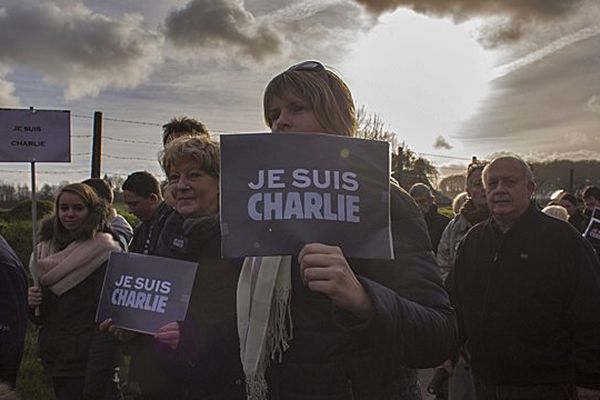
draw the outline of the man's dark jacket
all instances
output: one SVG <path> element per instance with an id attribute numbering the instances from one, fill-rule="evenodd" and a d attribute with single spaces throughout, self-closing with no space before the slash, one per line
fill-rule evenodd
<path id="1" fill-rule="evenodd" d="M 589 217 L 585 215 L 579 209 L 575 209 L 577 210 L 569 217 L 568 222 L 573 226 L 581 233 L 583 233 L 587 227 L 587 225 L 589 221 Z"/>
<path id="2" fill-rule="evenodd" d="M 460 246 L 454 273 L 450 282 L 453 301 L 457 310 L 461 332 L 471 356 L 473 374 L 488 384 L 519 386 L 527 385 L 572 383 L 584 387 L 600 389 L 600 266 L 589 243 L 569 224 L 544 214 L 531 205 L 505 235 L 491 218 L 473 227 Z"/>
<path id="3" fill-rule="evenodd" d="M 451 219 L 441 214 L 437 210 L 437 205 L 433 204 L 430 207 L 428 212 L 424 216 L 428 231 L 431 240 L 433 252 L 437 252 L 438 247 L 443 233 L 450 220 Z"/>
<path id="4" fill-rule="evenodd" d="M 166 220 L 173 211 L 173 209 L 164 202 L 161 202 L 158 206 L 153 216 L 147 221 L 143 221 L 135 228 L 133 238 L 129 246 L 129 251 L 131 252 L 143 254 L 154 254 L 160 233 Z"/>
<path id="5" fill-rule="evenodd" d="M 0 234 L 0 382 L 5 382 L 14 387 L 24 348 L 24 342 L 27 324 L 27 277 L 20 261 L 3 237 Z"/>

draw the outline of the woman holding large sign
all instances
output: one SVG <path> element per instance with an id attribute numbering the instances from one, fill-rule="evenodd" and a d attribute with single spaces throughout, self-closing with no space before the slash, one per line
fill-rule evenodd
<path id="1" fill-rule="evenodd" d="M 30 267 L 33 276 L 39 278 L 40 287 L 29 287 L 28 301 L 34 322 L 41 325 L 38 343 L 40 356 L 46 373 L 51 379 L 57 399 L 82 399 L 86 388 L 96 384 L 100 377 L 89 374 L 98 367 L 90 365 L 90 347 L 95 334 L 95 315 L 108 257 L 111 251 L 120 251 L 119 244 L 114 239 L 111 233 L 108 207 L 89 186 L 81 184 L 71 184 L 62 188 L 56 199 L 55 213 L 42 222 L 39 234 L 40 242 L 37 246 L 37 263 L 31 262 Z M 107 388 L 109 379 L 98 386 Z M 108 354 L 108 359 L 112 361 L 112 355 Z"/>
<path id="2" fill-rule="evenodd" d="M 395 399 L 420 398 L 413 371 L 404 369 L 439 365 L 452 349 L 456 338 L 455 317 L 443 287 L 423 218 L 409 195 L 396 184 L 391 184 L 391 219 L 395 259 L 390 261 L 357 259 L 348 259 L 339 247 L 318 243 L 305 244 L 296 257 L 279 257 L 247 258 L 244 263 L 238 287 L 238 324 L 242 359 L 249 398 L 283 398 L 322 399 Z M 318 62 L 308 61 L 293 66 L 271 80 L 264 93 L 264 118 L 273 133 L 324 133 L 353 136 L 357 128 L 355 107 L 350 91 L 341 78 Z M 273 295 L 266 296 L 259 288 L 267 286 L 274 283 Z M 291 269 L 291 277 L 284 274 Z"/>

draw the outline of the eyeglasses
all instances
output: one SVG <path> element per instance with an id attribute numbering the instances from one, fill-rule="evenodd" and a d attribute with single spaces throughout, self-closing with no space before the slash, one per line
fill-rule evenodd
<path id="1" fill-rule="evenodd" d="M 317 61 L 310 60 L 308 61 L 304 61 L 293 65 L 288 68 L 287 71 L 308 71 L 321 72 L 326 71 L 326 70 L 325 66 L 321 63 Z"/>

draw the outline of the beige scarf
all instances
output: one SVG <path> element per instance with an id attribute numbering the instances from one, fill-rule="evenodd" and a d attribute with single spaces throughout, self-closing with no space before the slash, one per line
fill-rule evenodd
<path id="1" fill-rule="evenodd" d="M 237 317 L 241 359 L 246 380 L 246 391 L 248 400 L 262 400 L 267 398 L 268 388 L 264 374 L 271 360 L 277 357 L 279 362 L 282 362 L 283 352 L 289 348 L 288 342 L 292 339 L 292 323 L 290 306 L 291 288 L 291 256 L 280 257 L 249 257 L 244 260 L 237 288 Z"/>
<path id="2" fill-rule="evenodd" d="M 114 241 L 111 235 L 106 233 L 97 233 L 94 238 L 84 241 L 74 241 L 61 251 L 55 252 L 50 240 L 37 244 L 37 266 L 33 265 L 33 257 L 31 257 L 29 267 L 33 276 L 39 276 L 41 285 L 48 286 L 51 291 L 59 296 L 63 294 L 83 281 L 107 260 L 111 251 L 121 251 L 118 243 Z"/>

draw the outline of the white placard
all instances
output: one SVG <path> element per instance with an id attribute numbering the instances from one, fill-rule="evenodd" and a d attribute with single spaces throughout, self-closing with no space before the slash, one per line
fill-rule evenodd
<path id="1" fill-rule="evenodd" d="M 70 110 L 40 110 L 0 108 L 0 162 L 70 162 Z"/>

